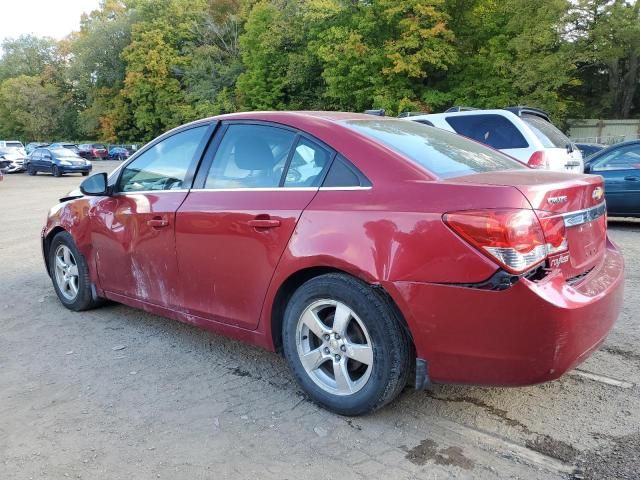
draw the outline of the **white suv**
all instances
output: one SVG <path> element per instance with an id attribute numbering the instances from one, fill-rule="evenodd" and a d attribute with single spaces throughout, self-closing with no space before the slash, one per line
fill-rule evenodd
<path id="1" fill-rule="evenodd" d="M 443 113 L 419 115 L 411 114 L 403 117 L 407 120 L 414 121 L 451 131 L 488 145 L 509 155 L 532 167 L 556 171 L 564 171 L 583 173 L 584 168 L 582 155 L 573 142 L 551 123 L 547 114 L 540 110 L 528 107 L 512 107 L 501 109 L 480 110 L 476 109 L 464 109 L 456 107 Z"/>

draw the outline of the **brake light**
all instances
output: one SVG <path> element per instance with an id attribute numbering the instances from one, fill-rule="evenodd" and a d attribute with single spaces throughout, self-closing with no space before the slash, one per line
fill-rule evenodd
<path id="1" fill-rule="evenodd" d="M 541 169 L 548 169 L 549 165 L 549 162 L 545 151 L 543 150 L 541 151 L 537 151 L 532 154 L 528 162 L 528 166 L 532 168 Z"/>
<path id="2" fill-rule="evenodd" d="M 540 220 L 532 210 L 518 209 L 508 210 L 481 210 L 447 213 L 443 218 L 446 224 L 456 233 L 469 243 L 510 272 L 516 274 L 520 274 L 543 262 L 550 254 L 559 252 L 567 248 L 567 243 L 563 219 L 559 217 L 544 217 Z"/>

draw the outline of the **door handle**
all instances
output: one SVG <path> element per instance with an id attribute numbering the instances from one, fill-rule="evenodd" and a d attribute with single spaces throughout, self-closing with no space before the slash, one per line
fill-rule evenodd
<path id="1" fill-rule="evenodd" d="M 249 220 L 248 225 L 254 228 L 270 228 L 279 227 L 281 224 L 280 220 L 267 218 L 257 218 L 255 219 Z"/>
<path id="2" fill-rule="evenodd" d="M 169 225 L 169 220 L 165 217 L 155 217 L 147 221 L 147 225 L 154 228 L 160 228 L 165 227 Z"/>
<path id="3" fill-rule="evenodd" d="M 624 179 L 626 181 L 638 181 L 639 179 L 638 177 L 634 176 L 625 176 Z"/>

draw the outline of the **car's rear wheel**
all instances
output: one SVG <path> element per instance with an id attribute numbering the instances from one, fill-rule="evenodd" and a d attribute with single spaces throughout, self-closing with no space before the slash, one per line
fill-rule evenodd
<path id="1" fill-rule="evenodd" d="M 27 168 L 27 171 L 28 175 L 33 176 L 37 174 L 37 172 L 33 166 L 29 164 Z"/>
<path id="2" fill-rule="evenodd" d="M 54 177 L 61 177 L 62 173 L 57 165 L 54 165 L 52 168 L 52 173 Z"/>
<path id="3" fill-rule="evenodd" d="M 89 172 L 81 172 L 82 176 L 84 177 L 88 176 Z"/>
<path id="4" fill-rule="evenodd" d="M 78 250 L 69 232 L 60 232 L 53 238 L 49 250 L 49 265 L 50 273 L 57 296 L 64 306 L 73 311 L 81 311 L 96 307 L 102 303 L 102 299 L 93 299 L 92 290 L 87 263 Z"/>
<path id="5" fill-rule="evenodd" d="M 315 402 L 330 410 L 342 415 L 361 415 L 379 408 L 394 399 L 407 383 L 411 364 L 410 358 L 411 352 L 410 341 L 396 310 L 385 297 L 363 282 L 347 275 L 334 273 L 313 278 L 304 284 L 294 293 L 286 307 L 282 333 L 284 354 L 294 375 L 302 387 Z"/>

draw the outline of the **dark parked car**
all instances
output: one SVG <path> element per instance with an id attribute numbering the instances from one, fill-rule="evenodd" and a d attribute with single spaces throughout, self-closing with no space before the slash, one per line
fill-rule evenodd
<path id="1" fill-rule="evenodd" d="M 635 140 L 614 145 L 607 148 L 589 158 L 585 168 L 585 172 L 601 175 L 605 181 L 604 188 L 608 214 L 614 216 L 640 217 L 640 140 Z"/>
<path id="2" fill-rule="evenodd" d="M 588 357 L 603 342 L 620 311 L 623 298 L 623 258 L 608 237 L 600 176 L 533 170 L 498 151 L 455 134 L 405 120 L 335 112 L 264 112 L 232 114 L 198 121 L 176 128 L 151 142 L 108 176 L 102 172 L 84 180 L 79 191 L 51 210 L 42 234 L 43 255 L 56 292 L 63 306 L 76 311 L 96 307 L 104 297 L 282 352 L 298 382 L 313 400 L 338 413 L 357 416 L 380 407 L 400 394 L 413 371 L 417 389 L 436 382 L 517 386 L 556 379 Z"/>
<path id="3" fill-rule="evenodd" d="M 582 155 L 585 160 L 590 156 L 606 148 L 606 146 L 601 144 L 593 143 L 576 143 L 575 146 L 581 151 Z"/>
<path id="4" fill-rule="evenodd" d="M 46 147 L 50 144 L 47 143 L 37 142 L 30 142 L 32 143 L 28 143 L 25 147 L 25 151 L 27 155 L 30 155 L 35 149 L 39 148 Z"/>
<path id="5" fill-rule="evenodd" d="M 79 148 L 79 155 L 86 159 L 105 159 L 109 156 L 106 146 L 102 144 L 80 144 L 78 148 Z"/>
<path id="6" fill-rule="evenodd" d="M 130 157 L 131 153 L 127 148 L 123 147 L 113 147 L 109 150 L 108 155 L 109 159 L 120 160 L 124 160 Z"/>
<path id="7" fill-rule="evenodd" d="M 77 145 L 75 144 L 70 143 L 56 142 L 58 143 L 53 143 L 48 146 L 50 148 L 55 149 L 60 148 L 64 148 L 68 149 L 77 154 L 79 154 L 79 149 Z"/>
<path id="8" fill-rule="evenodd" d="M 82 158 L 68 149 L 64 148 L 53 148 L 49 147 L 35 150 L 30 157 L 30 160 L 27 167 L 27 171 L 29 175 L 34 175 L 40 172 L 49 172 L 54 176 L 59 177 L 66 173 L 81 173 L 84 177 L 90 173 L 92 166 L 90 162 Z"/>

